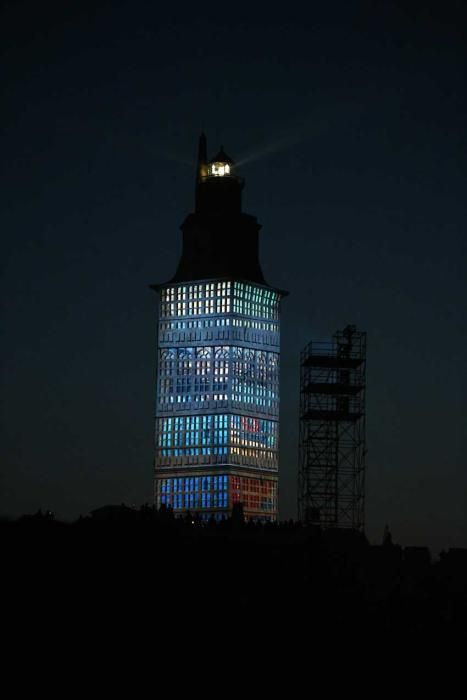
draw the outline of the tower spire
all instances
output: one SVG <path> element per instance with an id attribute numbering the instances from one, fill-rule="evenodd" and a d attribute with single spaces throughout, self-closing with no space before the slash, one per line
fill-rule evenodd
<path id="1" fill-rule="evenodd" d="M 197 182 L 203 177 L 207 175 L 207 140 L 204 132 L 202 132 L 199 139 L 198 152 L 197 177 Z"/>
<path id="2" fill-rule="evenodd" d="M 198 145 L 198 159 L 196 172 L 195 185 L 195 207 L 197 211 L 199 204 L 199 187 L 202 180 L 207 174 L 207 140 L 204 132 L 201 132 Z"/>

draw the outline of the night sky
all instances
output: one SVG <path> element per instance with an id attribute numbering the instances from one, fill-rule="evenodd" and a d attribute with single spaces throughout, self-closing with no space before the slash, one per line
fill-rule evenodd
<path id="1" fill-rule="evenodd" d="M 181 249 L 180 223 L 193 208 L 197 138 L 204 128 L 211 156 L 222 143 L 245 179 L 244 208 L 263 224 L 260 253 L 264 274 L 272 285 L 290 290 L 282 308 L 280 517 L 295 517 L 298 436 L 299 351 L 311 339 L 325 339 L 350 322 L 368 333 L 367 412 L 367 535 L 378 543 L 387 523 L 396 542 L 442 548 L 467 545 L 467 467 L 466 176 L 467 70 L 464 3 L 338 1 L 280 4 L 113 2 L 40 3 L 15 1 L 1 4 L 1 91 L 2 375 L 0 513 L 12 516 L 50 507 L 60 518 L 74 518 L 106 503 L 141 504 L 152 500 L 153 421 L 155 388 L 156 296 L 147 286 L 173 276 Z"/>

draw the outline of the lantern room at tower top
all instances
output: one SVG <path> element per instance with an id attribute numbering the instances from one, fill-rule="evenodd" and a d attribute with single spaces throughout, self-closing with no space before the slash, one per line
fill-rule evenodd
<path id="1" fill-rule="evenodd" d="M 279 331 L 280 301 L 286 292 L 269 286 L 263 277 L 258 254 L 258 235 L 260 227 L 255 217 L 242 212 L 241 193 L 245 182 L 235 174 L 235 164 L 222 148 L 211 160 L 207 159 L 206 139 L 203 134 L 200 139 L 196 177 L 196 210 L 187 216 L 181 227 L 183 234 L 183 250 L 175 275 L 165 283 L 152 286 L 159 294 L 155 444 L 155 501 L 158 506 L 171 506 L 176 513 L 198 512 L 201 517 L 225 517 L 236 503 L 242 503 L 247 518 L 273 521 L 277 516 L 279 425 Z"/>
<path id="2" fill-rule="evenodd" d="M 218 154 L 211 159 L 207 165 L 207 177 L 229 177 L 233 175 L 234 163 L 232 159 L 224 152 L 223 145 Z"/>
<path id="3" fill-rule="evenodd" d="M 235 174 L 235 163 L 225 152 L 222 146 L 219 152 L 208 161 L 207 152 L 206 137 L 202 134 L 199 142 L 198 159 L 196 179 L 196 214 L 241 214 L 241 195 L 244 184 L 243 180 Z"/>

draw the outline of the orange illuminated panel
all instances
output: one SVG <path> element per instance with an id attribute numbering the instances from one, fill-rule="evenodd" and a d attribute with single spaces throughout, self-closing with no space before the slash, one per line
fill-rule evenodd
<path id="1" fill-rule="evenodd" d="M 241 502 L 247 515 L 258 516 L 269 514 L 275 514 L 277 510 L 277 482 L 269 479 L 263 479 L 235 476 L 230 476 L 229 483 L 230 501 L 232 505 Z"/>

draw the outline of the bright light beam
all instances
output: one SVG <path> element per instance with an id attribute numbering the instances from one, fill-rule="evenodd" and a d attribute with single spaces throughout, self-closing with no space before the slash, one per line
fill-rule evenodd
<path id="1" fill-rule="evenodd" d="M 286 149 L 298 143 L 303 142 L 309 139 L 314 135 L 311 131 L 309 126 L 304 126 L 294 130 L 290 133 L 280 138 L 276 141 L 257 150 L 237 161 L 237 166 L 241 166 L 248 163 L 255 161 L 273 154 Z"/>

